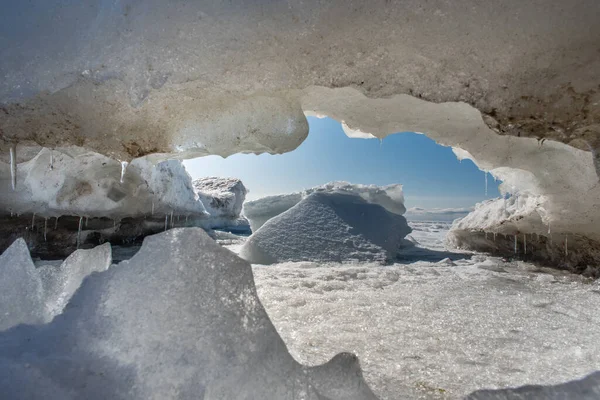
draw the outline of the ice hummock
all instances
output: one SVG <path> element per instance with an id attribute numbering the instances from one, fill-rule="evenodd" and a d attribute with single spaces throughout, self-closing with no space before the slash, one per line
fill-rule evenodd
<path id="1" fill-rule="evenodd" d="M 250 265 L 216 243 L 200 228 L 173 229 L 146 238 L 141 250 L 131 259 L 100 273 L 90 275 L 72 298 L 61 316 L 44 326 L 18 326 L 0 334 L 0 392 L 8 398 L 49 399 L 180 399 L 231 399 L 376 400 L 375 396 L 364 381 L 355 355 L 341 354 L 323 366 L 307 367 L 296 362 L 290 355 L 257 297 Z"/>
<path id="2" fill-rule="evenodd" d="M 253 263 L 266 264 L 285 261 L 335 261 L 354 260 L 386 262 L 394 258 L 399 250 L 408 244 L 403 238 L 412 231 L 403 216 L 391 212 L 379 204 L 365 200 L 361 194 L 350 190 L 323 190 L 315 191 L 303 198 L 300 202 L 281 214 L 269 220 L 251 236 L 241 249 L 240 256 Z"/>
<path id="3" fill-rule="evenodd" d="M 353 184 L 342 181 L 335 181 L 299 192 L 294 193 L 269 196 L 244 203 L 243 210 L 243 214 L 249 220 L 252 231 L 256 231 L 268 220 L 286 211 L 297 204 L 304 198 L 314 192 L 331 192 L 335 191 L 359 196 L 369 203 L 380 205 L 390 212 L 399 215 L 403 215 L 406 211 L 404 204 L 404 197 L 401 183 L 384 186 Z"/>

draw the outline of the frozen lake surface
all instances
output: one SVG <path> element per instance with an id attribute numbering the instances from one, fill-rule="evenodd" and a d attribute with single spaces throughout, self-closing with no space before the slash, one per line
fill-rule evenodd
<path id="1" fill-rule="evenodd" d="M 348 351 L 358 355 L 366 380 L 381 399 L 418 399 L 459 398 L 479 388 L 496 388 L 529 384 L 553 384 L 582 377 L 600 367 L 600 287 L 588 279 L 518 261 L 508 261 L 480 254 L 451 252 L 444 248 L 443 240 L 450 225 L 443 223 L 412 222 L 412 239 L 419 244 L 403 254 L 399 263 L 389 266 L 365 263 L 351 264 L 285 263 L 268 266 L 254 266 L 253 270 L 260 299 L 294 357 L 304 364 L 322 364 L 339 352 Z M 223 234 L 218 241 L 235 252 L 244 239 Z"/>

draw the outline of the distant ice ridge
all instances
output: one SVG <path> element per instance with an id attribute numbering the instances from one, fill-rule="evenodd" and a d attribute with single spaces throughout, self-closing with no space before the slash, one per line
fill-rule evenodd
<path id="1" fill-rule="evenodd" d="M 19 325 L 0 333 L 0 391 L 4 397 L 14 399 L 74 400 L 79 399 L 203 399 L 376 400 L 375 396 L 364 381 L 357 358 L 352 354 L 340 353 L 323 366 L 305 367 L 293 359 L 271 322 L 257 296 L 250 265 L 214 242 L 201 228 L 183 228 L 147 237 L 140 251 L 130 260 L 96 274 L 91 274 L 71 299 L 61 316 L 42 326 Z M 24 243 L 18 242 L 15 248 L 4 253 L 1 266 L 10 270 L 12 275 L 2 279 L 2 307 L 17 307 L 18 318 L 2 321 L 5 329 L 20 322 L 39 323 L 45 319 L 37 314 L 25 321 L 30 309 L 34 309 L 43 286 L 36 280 L 33 265 L 23 250 Z M 12 281 L 15 289 L 7 292 L 8 285 Z M 5 319 L 5 309 L 0 317 Z"/>
<path id="2" fill-rule="evenodd" d="M 377 204 L 383 207 L 388 211 L 395 214 L 401 215 L 405 213 L 406 209 L 404 205 L 404 197 L 401 183 L 384 186 L 353 184 L 341 181 L 336 181 L 299 192 L 265 197 L 252 201 L 246 202 L 243 207 L 243 214 L 250 222 L 252 231 L 256 231 L 268 220 L 286 211 L 297 204 L 304 198 L 314 192 L 338 192 L 357 195 L 364 199 L 367 203 Z"/>
<path id="3" fill-rule="evenodd" d="M 412 231 L 403 216 L 389 211 L 380 202 L 397 211 L 403 210 L 401 189 L 399 185 L 391 190 L 395 198 L 388 196 L 384 190 L 379 190 L 375 187 L 330 184 L 303 193 L 299 202 L 268 221 L 252 234 L 241 249 L 240 256 L 253 263 L 266 264 L 287 261 L 340 261 L 353 260 L 386 262 L 394 259 L 398 251 L 409 243 L 403 238 Z M 280 196 L 278 201 L 272 202 L 273 197 L 257 204 L 262 206 L 263 216 L 268 210 L 265 205 L 290 205 L 297 195 Z"/>
<path id="4" fill-rule="evenodd" d="M 43 265 L 36 268 L 31 258 L 26 244 L 23 239 L 17 239 L 0 257 L 0 331 L 21 323 L 34 324 L 49 322 L 52 318 L 61 313 L 71 297 L 79 287 L 84 279 L 93 272 L 105 271 L 111 264 L 111 248 L 109 244 L 102 245 L 90 250 L 78 250 L 59 265 Z"/>

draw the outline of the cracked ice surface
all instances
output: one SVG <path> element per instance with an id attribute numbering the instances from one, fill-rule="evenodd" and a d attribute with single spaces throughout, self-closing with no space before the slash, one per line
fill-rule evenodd
<path id="1" fill-rule="evenodd" d="M 477 389 L 510 387 L 528 384 L 555 384 L 582 377 L 597 369 L 600 356 L 600 317 L 596 311 L 600 305 L 600 287 L 578 276 L 540 268 L 524 262 L 505 262 L 498 258 L 458 253 L 452 257 L 454 266 L 446 260 L 435 262 L 413 262 L 383 267 L 375 264 L 361 263 L 354 264 L 288 263 L 254 267 L 255 280 L 260 298 L 295 359 L 308 364 L 321 363 L 340 351 L 349 351 L 358 355 L 367 382 L 381 399 L 414 399 L 460 398 Z M 445 231 L 440 224 L 413 223 L 415 240 L 428 246 L 420 251 L 442 251 Z"/>

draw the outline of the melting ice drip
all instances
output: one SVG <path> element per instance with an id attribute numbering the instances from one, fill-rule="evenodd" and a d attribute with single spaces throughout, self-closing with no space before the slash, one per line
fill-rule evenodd
<path id="1" fill-rule="evenodd" d="M 16 188 L 17 178 L 17 174 L 16 153 L 16 145 L 15 147 L 14 145 L 10 147 L 10 160 L 11 182 L 13 192 Z"/>
<path id="2" fill-rule="evenodd" d="M 124 181 L 124 178 L 127 166 L 128 166 L 128 162 L 124 161 L 121 161 L 121 172 L 120 181 L 121 185 Z"/>
<path id="3" fill-rule="evenodd" d="M 487 171 L 484 171 L 485 181 L 485 195 L 487 198 L 488 194 L 488 175 Z"/>

